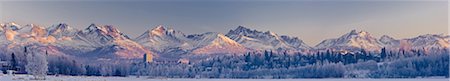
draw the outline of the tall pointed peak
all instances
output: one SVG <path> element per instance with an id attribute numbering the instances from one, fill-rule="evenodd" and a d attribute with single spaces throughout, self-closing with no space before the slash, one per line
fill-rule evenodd
<path id="1" fill-rule="evenodd" d="M 366 31 L 360 30 L 362 31 L 358 31 L 354 29 L 355 30 L 352 30 L 344 36 L 362 36 L 360 37 L 370 36 L 370 34 Z"/>
<path id="2" fill-rule="evenodd" d="M 117 28 L 112 25 L 105 25 L 104 28 L 105 28 L 107 32 L 116 33 L 121 33 Z"/>
<path id="3" fill-rule="evenodd" d="M 27 25 L 33 28 L 44 29 L 46 28 L 43 27 L 38 25 L 30 24 L 29 24 Z"/>
<path id="4" fill-rule="evenodd" d="M 54 24 L 48 28 L 47 29 L 48 32 L 52 34 L 60 33 L 64 32 L 69 33 L 79 31 L 77 29 L 71 28 L 68 24 L 64 23 L 56 23 L 58 24 Z"/>
<path id="5" fill-rule="evenodd" d="M 383 35 L 383 37 L 382 35 L 380 39 L 394 39 L 394 38 L 387 35 Z"/>
<path id="6" fill-rule="evenodd" d="M 35 28 L 40 29 L 46 29 L 42 27 L 37 25 L 31 24 L 27 24 L 22 28 L 21 29 L 21 30 L 26 28 L 31 29 L 37 29 Z"/>
<path id="7" fill-rule="evenodd" d="M 14 25 L 19 26 L 16 22 L 8 22 L 7 25 Z"/>
<path id="8" fill-rule="evenodd" d="M 84 29 L 83 32 L 93 32 L 94 31 L 103 33 L 107 33 L 107 29 L 103 26 L 101 26 L 93 23 L 89 25 L 87 29 L 86 27 L 85 31 Z"/>
<path id="9" fill-rule="evenodd" d="M 265 34 L 268 34 L 273 36 L 277 36 L 278 35 L 274 32 L 270 31 L 266 31 Z"/>
<path id="10" fill-rule="evenodd" d="M 354 29 L 350 31 L 350 34 L 357 34 L 357 31 Z"/>
<path id="11" fill-rule="evenodd" d="M 387 35 L 382 35 L 384 36 L 381 36 L 379 40 L 382 42 L 385 42 L 397 40 L 395 39 L 394 38 Z"/>
<path id="12" fill-rule="evenodd" d="M 159 25 L 157 26 L 152 30 L 159 31 L 165 31 L 166 29 L 163 25 Z"/>
<path id="13" fill-rule="evenodd" d="M 21 29 L 21 26 L 18 24 L 14 22 L 10 22 L 3 25 L 7 28 L 5 29 L 10 29 L 14 31 Z"/>
<path id="14" fill-rule="evenodd" d="M 166 30 L 166 29 L 163 25 L 160 25 L 156 26 L 156 27 L 152 29 L 147 31 L 150 35 L 156 35 L 161 36 L 165 34 Z"/>
<path id="15" fill-rule="evenodd" d="M 92 23 L 88 26 L 91 27 L 96 27 L 98 25 L 94 23 Z"/>
<path id="16" fill-rule="evenodd" d="M 236 31 L 250 31 L 250 29 L 246 27 L 242 26 L 238 26 L 235 30 Z"/>
<path id="17" fill-rule="evenodd" d="M 360 48 L 371 50 L 376 50 L 381 47 L 381 43 L 380 43 L 379 39 L 376 38 L 370 35 L 368 32 L 364 31 L 359 31 L 353 30 L 348 33 L 338 38 L 325 40 L 318 44 L 316 47 L 321 49 L 323 48 L 342 49 L 346 50 L 353 49 L 362 49 Z M 391 41 L 389 40 L 384 40 L 387 41 Z"/>
<path id="18" fill-rule="evenodd" d="M 93 23 L 89 25 L 88 28 L 91 29 L 100 29 L 101 26 L 98 24 Z"/>
<path id="19" fill-rule="evenodd" d="M 359 32 L 358 35 L 363 36 L 369 35 L 370 34 L 366 31 L 363 31 L 363 30 Z"/>
<path id="20" fill-rule="evenodd" d="M 236 29 L 250 29 L 243 26 L 239 25 Z"/>
<path id="21" fill-rule="evenodd" d="M 105 32 L 118 30 L 116 28 L 111 25 L 100 25 L 92 23 L 93 24 L 89 25 L 90 26 L 86 29 L 89 30 L 97 30 Z"/>
<path id="22" fill-rule="evenodd" d="M 222 33 L 217 33 L 217 37 L 218 36 L 222 38 L 224 37 L 229 38 L 227 37 Z"/>
<path id="23" fill-rule="evenodd" d="M 27 24 L 24 26 L 32 27 L 36 25 L 33 24 Z"/>
<path id="24" fill-rule="evenodd" d="M 69 25 L 65 23 L 57 23 L 59 24 L 55 24 L 50 27 L 50 28 L 54 29 L 52 28 L 57 29 L 65 29 L 69 27 Z"/>
<path id="25" fill-rule="evenodd" d="M 98 29 L 98 26 L 94 23 L 93 23 L 89 25 L 87 29 L 86 27 L 86 30 L 94 30 Z"/>
<path id="26" fill-rule="evenodd" d="M 68 24 L 63 22 L 62 22 L 58 24 L 57 23 L 57 27 L 62 27 L 63 28 L 68 27 Z"/>

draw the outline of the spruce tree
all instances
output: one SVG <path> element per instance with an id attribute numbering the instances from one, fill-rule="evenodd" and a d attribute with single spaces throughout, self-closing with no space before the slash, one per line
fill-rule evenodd
<path id="1" fill-rule="evenodd" d="M 13 70 L 17 71 L 17 66 L 18 66 L 15 54 L 13 52 L 11 55 L 11 70 Z"/>

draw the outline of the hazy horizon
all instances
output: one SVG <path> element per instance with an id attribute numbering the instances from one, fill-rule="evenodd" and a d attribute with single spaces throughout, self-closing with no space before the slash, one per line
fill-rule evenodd
<path id="1" fill-rule="evenodd" d="M 0 23 L 15 22 L 22 25 L 29 24 L 35 24 L 46 27 L 59 23 L 64 22 L 77 29 L 83 29 L 92 23 L 107 25 L 113 25 L 132 38 L 139 36 L 147 30 L 153 28 L 158 25 L 162 25 L 179 30 L 187 34 L 194 34 L 208 32 L 218 32 L 226 34 L 230 30 L 232 30 L 241 25 L 251 29 L 263 31 L 271 31 L 281 35 L 285 35 L 298 37 L 310 46 L 314 46 L 323 40 L 338 37 L 355 29 L 370 32 L 373 36 L 378 38 L 383 35 L 388 35 L 398 39 L 409 38 L 426 34 L 448 34 L 448 1 L 196 1 L 192 2 L 174 1 L 125 1 L 121 2 L 109 1 L 7 1 L 0 1 Z"/>

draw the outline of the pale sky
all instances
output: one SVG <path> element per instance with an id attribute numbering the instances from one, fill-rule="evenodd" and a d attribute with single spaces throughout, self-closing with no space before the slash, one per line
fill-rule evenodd
<path id="1" fill-rule="evenodd" d="M 205 1 L 201 0 L 193 1 L 172 0 L 168 1 L 144 1 L 140 0 L 128 1 L 81 1 L 74 0 L 70 1 L 0 1 L 0 23 L 15 22 L 21 24 L 35 24 L 47 27 L 61 22 L 68 23 L 69 25 L 78 29 L 83 29 L 92 23 L 107 25 L 114 25 L 126 34 L 133 38 L 158 25 L 164 25 L 181 31 L 187 34 L 192 34 L 208 32 L 218 32 L 226 34 L 229 30 L 234 29 L 241 25 L 253 29 L 264 31 L 269 30 L 278 34 L 298 37 L 306 42 L 308 45 L 313 46 L 325 39 L 336 38 L 354 29 L 367 31 L 377 38 L 383 35 L 388 35 L 398 39 L 415 37 L 419 35 L 428 34 L 437 34 L 448 33 L 448 4 L 447 0 L 437 1 L 391 1 L 387 0 L 351 1 L 347 0 L 329 1 L 325 0 L 319 1 L 269 1 L 254 1 L 250 0 L 242 1 L 225 1 L 227 0 Z"/>

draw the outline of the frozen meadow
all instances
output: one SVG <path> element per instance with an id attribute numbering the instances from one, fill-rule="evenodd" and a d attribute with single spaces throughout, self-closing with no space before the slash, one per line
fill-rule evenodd
<path id="1" fill-rule="evenodd" d="M 47 80 L 30 80 L 31 76 L 27 75 L 18 75 L 14 76 L 6 75 L 2 75 L 4 76 L 0 76 L 0 81 L 449 81 L 450 79 L 448 78 L 443 78 L 439 77 L 435 78 L 416 78 L 396 79 L 368 79 L 348 78 L 335 78 L 315 79 L 182 79 L 178 78 L 174 79 L 169 78 L 149 79 L 144 77 L 138 78 L 134 76 L 126 77 L 114 77 L 84 76 L 61 76 L 55 77 L 57 76 L 47 76 Z"/>

